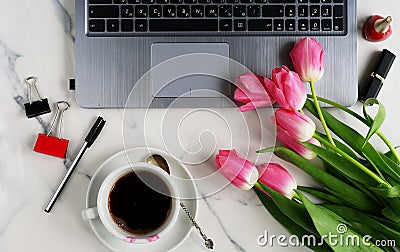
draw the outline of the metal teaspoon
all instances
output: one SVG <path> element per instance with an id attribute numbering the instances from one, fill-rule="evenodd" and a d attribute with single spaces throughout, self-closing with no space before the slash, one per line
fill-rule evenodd
<path id="1" fill-rule="evenodd" d="M 180 201 L 180 205 L 191 221 L 193 225 L 199 232 L 205 242 L 205 246 L 209 249 L 213 249 L 214 245 L 212 239 L 208 238 L 194 219 L 193 217 L 187 208 L 182 201 Z M 165 158 L 160 155 L 156 154 L 154 154 L 147 157 L 146 156 L 145 162 L 151 164 L 158 166 L 169 174 L 170 174 L 170 171 L 168 163 Z"/>

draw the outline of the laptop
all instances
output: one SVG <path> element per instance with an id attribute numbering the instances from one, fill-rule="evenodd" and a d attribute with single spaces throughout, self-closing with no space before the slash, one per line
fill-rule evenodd
<path id="1" fill-rule="evenodd" d="M 358 93 L 357 85 L 357 45 L 356 0 L 75 0 L 76 16 L 76 100 L 79 105 L 86 108 L 117 108 L 130 107 L 134 108 L 199 107 L 230 107 L 235 106 L 232 98 L 235 87 L 231 82 L 239 75 L 247 71 L 270 77 L 272 69 L 284 64 L 293 69 L 289 55 L 290 50 L 299 38 L 307 36 L 316 38 L 324 47 L 326 63 L 324 76 L 316 85 L 319 96 L 326 97 L 346 106 L 350 106 L 356 102 Z"/>

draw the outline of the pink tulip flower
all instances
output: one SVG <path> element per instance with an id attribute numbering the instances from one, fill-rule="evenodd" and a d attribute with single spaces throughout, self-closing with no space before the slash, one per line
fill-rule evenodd
<path id="1" fill-rule="evenodd" d="M 241 155 L 235 151 L 237 150 L 219 150 L 219 154 L 217 154 L 215 160 L 218 168 L 222 175 L 224 175 L 232 184 L 241 189 L 246 190 L 250 190 L 254 185 L 257 181 L 258 177 L 258 172 L 256 167 L 249 161 L 240 156 Z"/>
<path id="2" fill-rule="evenodd" d="M 303 142 L 307 141 L 311 139 L 316 129 L 315 123 L 307 116 L 297 111 L 293 110 L 288 110 L 280 108 L 276 110 L 274 115 L 270 118 L 276 122 L 277 128 L 283 131 L 295 140 L 299 142 Z"/>
<path id="3" fill-rule="evenodd" d="M 285 65 L 280 68 L 273 69 L 272 74 L 272 81 L 265 77 L 265 84 L 269 93 L 277 102 L 282 108 L 296 110 L 300 110 L 304 105 L 307 98 L 307 92 L 305 87 L 299 76 L 296 72 L 290 71 Z"/>
<path id="4" fill-rule="evenodd" d="M 277 138 L 282 142 L 285 147 L 289 148 L 306 159 L 310 160 L 315 158 L 317 156 L 315 152 L 311 151 L 288 135 L 283 131 L 278 129 L 277 132 Z M 307 141 L 308 142 L 313 144 L 321 147 L 321 143 L 317 140 L 318 139 L 312 138 Z"/>
<path id="5" fill-rule="evenodd" d="M 234 93 L 234 98 L 235 100 L 246 104 L 238 108 L 240 112 L 245 112 L 259 107 L 263 107 L 272 105 L 276 101 L 271 99 L 266 89 L 264 82 L 264 77 L 247 72 L 236 79 L 236 84 L 237 88 Z"/>
<path id="6" fill-rule="evenodd" d="M 294 188 L 295 189 L 297 188 L 297 184 L 293 177 L 289 173 L 288 171 L 279 164 L 273 163 L 263 164 L 258 166 L 259 176 L 259 181 L 269 187 L 288 198 L 292 199 L 295 194 Z"/>
<path id="7" fill-rule="evenodd" d="M 291 58 L 295 69 L 303 81 L 311 82 L 319 80 L 323 76 L 324 70 L 324 49 L 315 39 L 306 37 L 299 40 L 294 46 L 290 53 Z"/>

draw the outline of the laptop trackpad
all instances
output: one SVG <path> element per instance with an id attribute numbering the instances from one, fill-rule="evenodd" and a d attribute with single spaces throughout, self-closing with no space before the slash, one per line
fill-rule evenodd
<path id="1" fill-rule="evenodd" d="M 150 74 L 151 78 L 152 93 L 154 97 L 215 97 L 228 96 L 230 92 L 230 83 L 224 80 L 229 78 L 229 45 L 226 43 L 154 43 L 151 49 L 151 61 L 152 69 Z"/>

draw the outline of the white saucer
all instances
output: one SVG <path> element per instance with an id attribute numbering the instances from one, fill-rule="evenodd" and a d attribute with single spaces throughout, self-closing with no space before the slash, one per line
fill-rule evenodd
<path id="1" fill-rule="evenodd" d="M 98 191 L 103 181 L 110 172 L 114 169 L 125 164 L 136 162 L 142 162 L 150 154 L 159 154 L 166 158 L 170 166 L 171 175 L 178 188 L 180 194 L 183 194 L 181 198 L 186 200 L 182 200 L 185 204 L 190 212 L 195 217 L 197 214 L 197 191 L 192 177 L 186 167 L 171 157 L 164 151 L 152 148 L 142 147 L 138 147 L 119 152 L 110 157 L 100 166 L 91 179 L 88 190 L 86 200 L 86 208 L 96 207 Z M 180 209 L 178 219 L 170 231 L 157 241 L 151 243 L 141 244 L 131 244 L 123 241 L 110 234 L 105 228 L 99 218 L 89 220 L 90 226 L 100 241 L 104 243 L 107 247 L 114 251 L 127 252 L 143 251 L 150 252 L 166 252 L 174 249 L 184 242 L 189 235 L 193 227 L 191 222 L 182 209 Z"/>

